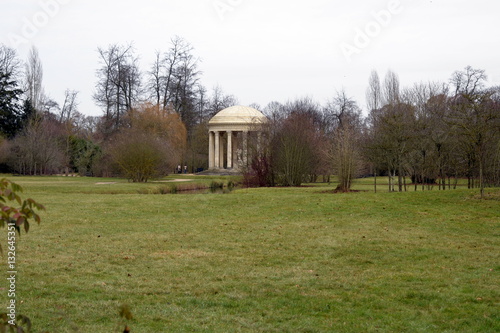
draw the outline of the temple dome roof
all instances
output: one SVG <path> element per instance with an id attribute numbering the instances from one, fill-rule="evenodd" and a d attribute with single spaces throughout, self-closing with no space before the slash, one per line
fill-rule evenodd
<path id="1" fill-rule="evenodd" d="M 209 125 L 239 124 L 256 124 L 266 122 L 267 118 L 259 111 L 253 108 L 244 106 L 237 105 L 224 109 L 219 112 L 209 121 Z"/>

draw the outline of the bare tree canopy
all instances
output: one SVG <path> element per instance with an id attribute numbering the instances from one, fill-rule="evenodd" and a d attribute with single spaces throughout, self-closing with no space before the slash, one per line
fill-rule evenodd
<path id="1" fill-rule="evenodd" d="M 330 140 L 331 144 L 329 151 L 329 159 L 333 166 L 333 172 L 337 175 L 339 183 L 337 190 L 342 192 L 346 192 L 350 191 L 353 180 L 358 176 L 361 165 L 361 148 L 362 128 L 361 111 L 354 100 L 348 97 L 345 91 L 337 92 L 332 102 L 328 104 L 328 108 L 331 120 L 333 118 L 333 126 Z"/>
<path id="2" fill-rule="evenodd" d="M 182 118 L 189 130 L 194 126 L 199 118 L 200 111 L 198 98 L 200 93 L 203 94 L 204 90 L 199 87 L 199 77 L 202 72 L 198 69 L 199 59 L 193 55 L 194 47 L 184 39 L 178 36 L 171 39 L 171 44 L 169 50 L 164 53 L 157 51 L 155 56 L 155 60 L 148 74 L 147 87 L 147 95 L 154 99 L 155 103 L 165 108 L 173 108 Z"/>
<path id="3" fill-rule="evenodd" d="M 108 131 L 112 129 L 117 129 L 123 116 L 139 102 L 141 94 L 141 74 L 138 64 L 138 59 L 135 55 L 133 45 L 124 46 L 113 44 L 106 49 L 98 48 L 98 50 L 101 62 L 101 66 L 97 72 L 98 81 L 96 85 L 96 91 L 93 96 L 96 103 L 104 109 L 106 118 Z"/>
<path id="4" fill-rule="evenodd" d="M 77 111 L 78 104 L 77 97 L 79 93 L 78 91 L 67 89 L 65 92 L 65 99 L 62 107 L 60 112 L 59 121 L 62 122 L 69 121 Z"/>
<path id="5" fill-rule="evenodd" d="M 384 104 L 391 104 L 398 103 L 400 99 L 400 87 L 399 78 L 397 74 L 393 71 L 389 70 L 386 74 L 384 81 L 383 90 L 383 94 Z"/>
<path id="6" fill-rule="evenodd" d="M 17 52 L 13 49 L 6 46 L 0 43 L 0 73 L 9 74 L 14 79 L 18 80 L 18 77 L 21 73 L 22 67 L 22 63 L 18 57 Z"/>
<path id="7" fill-rule="evenodd" d="M 370 75 L 368 87 L 366 93 L 366 99 L 368 111 L 375 110 L 379 109 L 381 107 L 382 95 L 380 79 L 377 71 L 373 70 Z"/>
<path id="8" fill-rule="evenodd" d="M 458 71 L 454 72 L 450 81 L 453 86 L 454 86 L 456 95 L 460 94 L 465 95 L 473 95 L 480 92 L 484 88 L 487 77 L 484 70 L 480 69 L 475 69 L 468 65 L 463 71 Z"/>
<path id="9" fill-rule="evenodd" d="M 40 111 L 42 107 L 42 104 L 44 99 L 44 95 L 42 83 L 43 79 L 43 70 L 41 61 L 39 55 L 38 50 L 34 47 L 32 47 L 29 54 L 27 62 L 25 68 L 25 91 L 27 98 L 32 104 L 33 108 Z"/>

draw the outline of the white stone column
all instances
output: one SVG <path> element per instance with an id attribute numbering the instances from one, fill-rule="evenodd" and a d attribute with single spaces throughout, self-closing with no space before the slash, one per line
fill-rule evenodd
<path id="1" fill-rule="evenodd" d="M 219 131 L 214 131 L 215 138 L 214 147 L 214 169 L 219 169 L 220 167 L 220 136 Z"/>
<path id="2" fill-rule="evenodd" d="M 233 167 L 233 157 L 232 150 L 233 152 L 232 145 L 232 131 L 227 131 L 227 169 L 232 169 Z"/>
<path id="3" fill-rule="evenodd" d="M 232 158 L 233 164 L 232 162 L 233 168 L 237 168 L 239 167 L 238 158 L 238 148 L 240 144 L 239 141 L 237 133 L 236 132 L 233 138 L 233 151 Z"/>
<path id="4" fill-rule="evenodd" d="M 219 167 L 220 169 L 224 169 L 224 142 L 223 133 L 224 132 L 220 133 L 220 139 L 219 146 L 220 144 L 219 151 Z"/>
<path id="5" fill-rule="evenodd" d="M 209 169 L 213 169 L 214 167 L 214 133 L 211 131 L 209 131 L 209 162 L 208 160 Z"/>
<path id="6" fill-rule="evenodd" d="M 243 158 L 243 166 L 245 169 L 248 165 L 248 131 L 243 131 L 243 152 L 242 150 Z"/>

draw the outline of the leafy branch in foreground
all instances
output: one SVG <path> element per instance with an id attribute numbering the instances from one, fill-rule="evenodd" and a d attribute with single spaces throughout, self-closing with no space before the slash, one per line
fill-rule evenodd
<path id="1" fill-rule="evenodd" d="M 41 220 L 39 215 L 34 210 L 45 210 L 45 207 L 32 199 L 22 199 L 19 194 L 23 191 L 20 185 L 3 178 L 0 181 L 0 228 L 9 225 L 10 228 L 13 224 L 20 235 L 22 225 L 27 233 L 30 227 L 29 220 L 33 219 L 39 224 Z M 20 314 L 14 317 L 18 321 L 15 323 L 12 317 L 6 313 L 0 313 L 0 332 L 16 332 L 20 333 L 29 332 L 31 328 L 31 322 L 29 318 Z M 13 207 L 12 204 L 17 205 L 21 207 Z M 2 252 L 2 248 L 0 244 L 0 252 Z M 26 325 L 26 329 L 22 328 Z"/>
<path id="2" fill-rule="evenodd" d="M 5 312 L 0 315 L 0 333 L 26 333 L 31 331 L 31 326 L 32 326 L 31 322 L 29 318 L 21 314 L 16 316 L 17 323 L 12 325 L 11 320 Z M 43 332 L 46 333 L 48 332 Z"/>
<path id="3" fill-rule="evenodd" d="M 45 210 L 45 207 L 32 199 L 22 199 L 18 193 L 22 193 L 23 191 L 21 186 L 3 177 L 0 181 L 0 227 L 14 224 L 17 231 L 21 234 L 21 225 L 27 233 L 30 227 L 29 220 L 33 219 L 39 224 L 41 221 L 40 217 L 34 210 Z M 30 319 L 22 314 L 18 314 L 15 321 L 6 313 L 0 313 L 0 333 L 26 333 L 31 331 L 32 324 Z M 119 327 L 124 327 L 123 333 L 131 332 L 128 323 L 133 317 L 129 306 L 125 304 L 120 307 L 119 312 L 120 319 L 119 323 Z M 19 205 L 21 207 L 13 207 L 12 203 Z M 0 244 L 0 252 L 3 251 Z M 117 329 L 121 332 L 121 328 Z"/>
<path id="4" fill-rule="evenodd" d="M 29 198 L 23 200 L 18 193 L 22 193 L 23 191 L 21 186 L 5 178 L 0 180 L 0 227 L 3 227 L 7 224 L 14 223 L 17 230 L 20 234 L 21 226 L 24 226 L 25 231 L 28 232 L 30 227 L 29 220 L 34 219 L 39 224 L 41 220 L 39 215 L 34 210 L 45 210 L 45 207 L 34 200 Z M 11 206 L 11 202 L 17 203 L 20 207 Z"/>

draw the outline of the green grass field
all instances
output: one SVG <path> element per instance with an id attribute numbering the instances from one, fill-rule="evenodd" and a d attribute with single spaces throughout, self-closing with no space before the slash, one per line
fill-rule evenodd
<path id="1" fill-rule="evenodd" d="M 487 190 L 486 200 L 479 200 L 478 190 L 459 190 L 389 193 L 381 185 L 379 193 L 365 191 L 346 194 L 325 193 L 335 187 L 318 184 L 303 188 L 238 189 L 228 194 L 145 194 L 160 184 L 135 184 L 115 179 L 36 177 L 15 177 L 10 179 L 25 187 L 24 196 L 32 197 L 46 206 L 41 225 L 33 225 L 29 233 L 19 237 L 17 257 L 18 272 L 17 291 L 18 311 L 32 318 L 34 332 L 119 332 L 119 305 L 129 304 L 135 318 L 128 323 L 133 332 L 500 332 L 500 189 Z M 368 190 L 373 179 L 357 183 L 358 189 Z M 7 304 L 6 279 L 0 297 L 2 304 Z M 197 178 L 194 182 L 208 183 L 215 178 Z M 7 276 L 5 253 L 0 266 Z"/>

